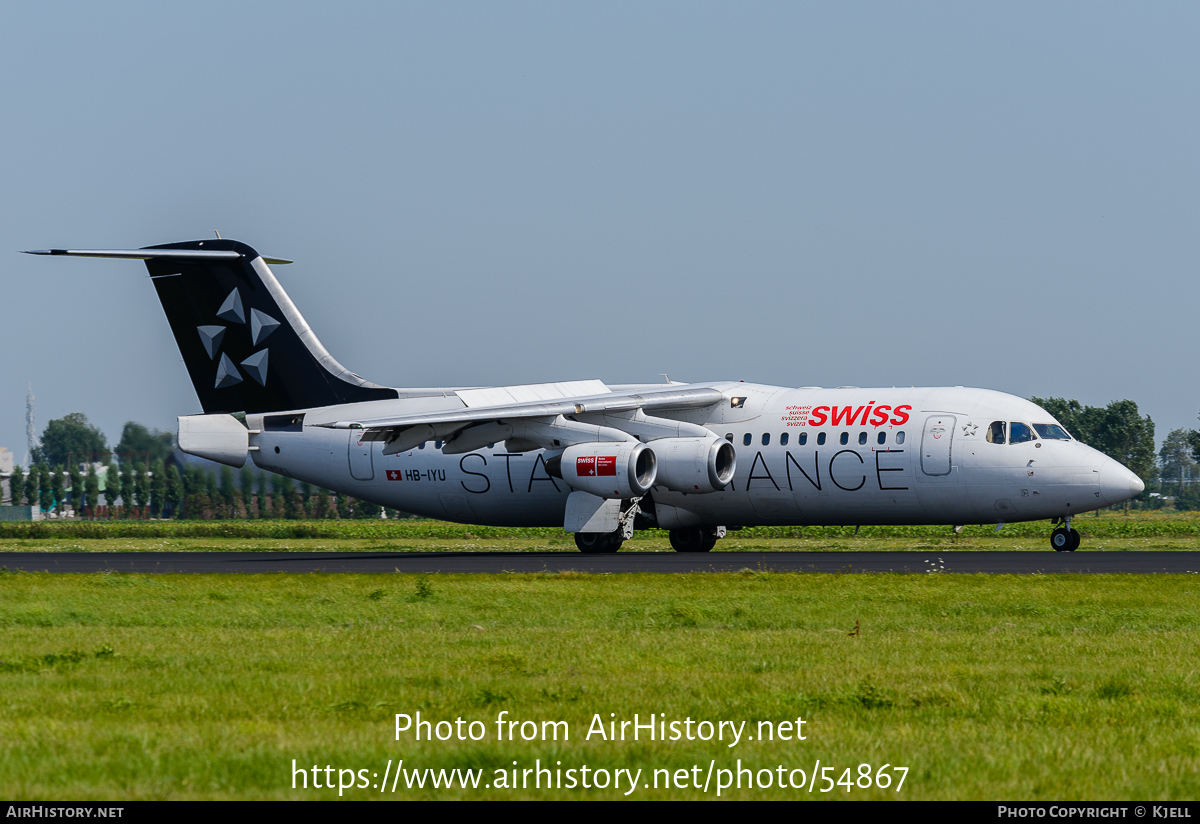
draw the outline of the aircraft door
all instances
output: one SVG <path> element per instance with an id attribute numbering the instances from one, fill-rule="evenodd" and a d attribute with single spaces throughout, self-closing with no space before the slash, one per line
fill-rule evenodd
<path id="1" fill-rule="evenodd" d="M 926 420 L 922 436 L 921 455 L 921 468 L 926 475 L 943 476 L 950 474 L 952 462 L 952 442 L 956 420 L 954 415 L 931 415 Z"/>
<path id="2" fill-rule="evenodd" d="M 353 430 L 349 431 L 348 451 L 349 467 L 352 478 L 365 481 L 374 479 L 372 455 L 374 443 L 361 441 L 362 430 Z"/>

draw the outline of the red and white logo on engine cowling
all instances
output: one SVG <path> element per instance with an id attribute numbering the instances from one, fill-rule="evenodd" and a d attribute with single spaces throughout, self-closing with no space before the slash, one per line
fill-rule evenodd
<path id="1" fill-rule="evenodd" d="M 576 458 L 576 473 L 577 477 L 616 476 L 616 456 L 582 456 Z"/>

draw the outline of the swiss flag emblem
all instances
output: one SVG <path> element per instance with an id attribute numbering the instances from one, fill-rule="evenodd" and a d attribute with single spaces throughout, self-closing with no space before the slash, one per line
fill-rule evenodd
<path id="1" fill-rule="evenodd" d="M 392 481 L 402 481 L 403 479 L 402 471 L 397 469 L 387 469 L 386 474 L 387 480 Z"/>

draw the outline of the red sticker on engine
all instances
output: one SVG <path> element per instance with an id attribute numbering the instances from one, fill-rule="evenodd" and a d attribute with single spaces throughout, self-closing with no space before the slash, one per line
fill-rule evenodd
<path id="1" fill-rule="evenodd" d="M 576 473 L 577 477 L 616 476 L 616 456 L 588 456 L 576 458 Z"/>

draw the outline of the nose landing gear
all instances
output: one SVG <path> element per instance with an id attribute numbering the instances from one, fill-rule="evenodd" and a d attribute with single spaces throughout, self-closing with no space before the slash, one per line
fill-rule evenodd
<path id="1" fill-rule="evenodd" d="M 1050 539 L 1051 547 L 1057 552 L 1073 552 L 1079 547 L 1081 540 L 1080 533 L 1069 526 L 1071 519 L 1069 515 L 1061 519 L 1064 526 L 1054 529 Z"/>

